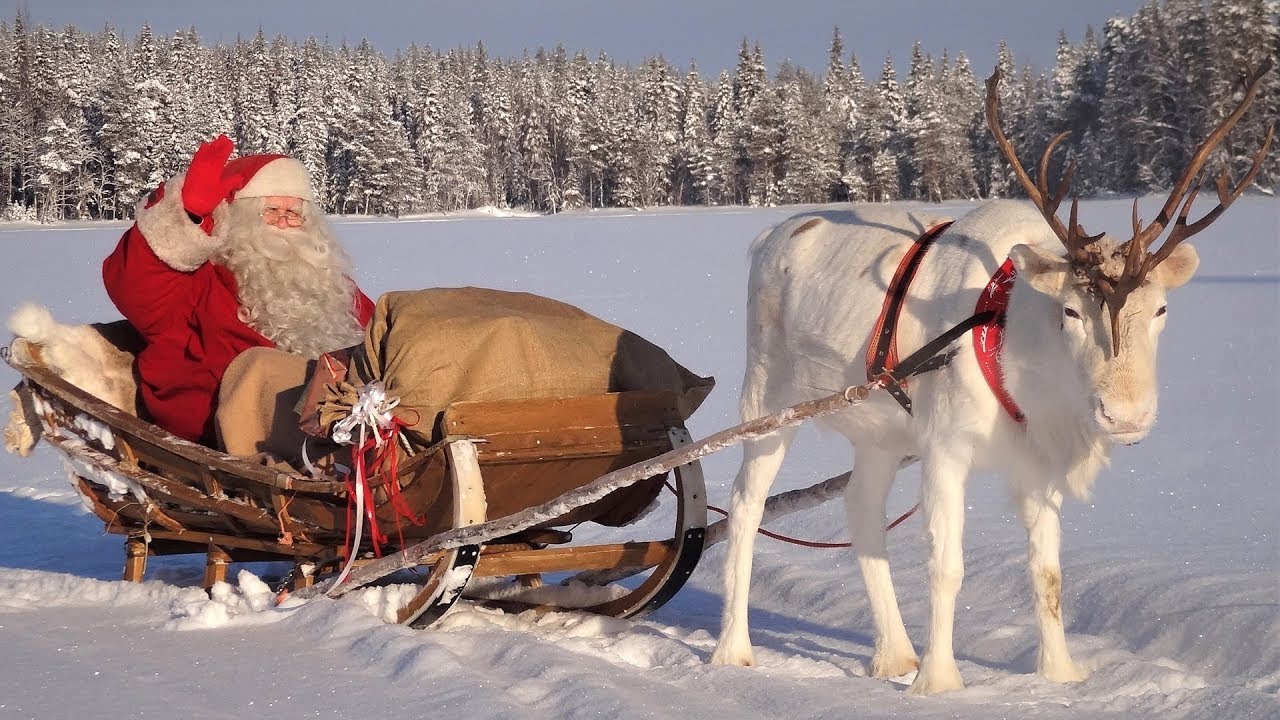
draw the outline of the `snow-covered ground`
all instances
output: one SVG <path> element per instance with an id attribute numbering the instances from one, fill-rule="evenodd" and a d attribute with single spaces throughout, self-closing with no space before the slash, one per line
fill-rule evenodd
<path id="1" fill-rule="evenodd" d="M 45 448 L 30 459 L 0 456 L 0 718 L 180 717 L 190 720 L 236 717 L 666 718 L 1022 717 L 1280 718 L 1280 493 L 1276 483 L 1280 452 L 1280 200 L 1250 196 L 1194 240 L 1203 258 L 1199 276 L 1172 295 L 1161 360 L 1161 418 L 1140 446 L 1118 449 L 1089 503 L 1070 502 L 1064 510 L 1064 609 L 1070 649 L 1092 676 L 1079 685 L 1055 685 L 1034 677 L 1035 633 L 1024 567 L 1025 542 L 998 478 L 976 478 L 969 488 L 965 556 L 968 575 L 958 600 L 955 645 L 968 689 L 929 698 L 907 697 L 904 684 L 865 677 L 872 649 L 870 613 L 849 551 L 807 549 L 759 540 L 751 618 L 760 668 L 729 668 L 707 665 L 719 624 L 722 545 L 710 550 L 686 587 L 661 610 L 637 622 L 573 614 L 509 615 L 462 604 L 432 631 L 415 631 L 378 620 L 380 592 L 284 610 L 266 608 L 265 589 L 253 574 L 209 597 L 198 588 L 203 559 L 195 556 L 153 560 L 144 585 L 119 583 L 122 542 L 82 509 L 55 454 Z M 734 424 L 743 353 L 747 246 L 765 228 L 797 208 L 583 213 L 536 219 L 491 212 L 338 223 L 367 292 L 446 285 L 479 285 L 536 292 L 559 298 L 647 336 L 697 373 L 716 375 L 720 385 L 690 424 L 697 438 Z M 101 288 L 98 268 L 123 226 L 0 227 L 6 279 L 0 285 L 0 311 L 29 299 L 50 305 L 60 320 L 81 322 L 117 317 Z M 918 647 L 924 640 L 927 600 L 919 519 L 913 518 L 889 535 L 903 615 Z M 845 443 L 806 429 L 788 459 L 774 492 L 815 482 L 848 469 Z M 834 542 L 846 536 L 839 502 L 780 520 L 776 530 Z M 705 460 L 711 502 L 725 505 L 740 453 L 730 449 Z M 1129 228 L 1129 201 L 1097 200 L 1081 206 L 1088 228 Z M 908 469 L 890 499 L 890 512 L 909 508 L 918 492 L 918 476 Z M 670 514 L 658 513 L 645 525 L 665 530 Z M 0 383 L 13 384 L 17 375 L 0 366 Z M 265 577 L 275 568 L 257 564 L 248 569 Z"/>

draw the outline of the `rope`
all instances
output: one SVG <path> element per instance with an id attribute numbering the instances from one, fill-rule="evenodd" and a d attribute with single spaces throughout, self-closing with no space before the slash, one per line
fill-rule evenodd
<path id="1" fill-rule="evenodd" d="M 805 540 L 770 531 L 764 528 L 758 528 L 757 532 L 767 537 L 783 542 L 800 546 L 821 549 L 839 549 L 851 547 L 851 543 L 831 543 Z M 921 507 L 918 503 L 887 525 L 885 531 L 887 532 L 895 528 L 915 513 Z M 714 505 L 708 504 L 707 508 L 727 518 L 729 514 L 726 510 Z M 675 490 L 668 480 L 665 484 L 668 490 L 675 494 Z"/>

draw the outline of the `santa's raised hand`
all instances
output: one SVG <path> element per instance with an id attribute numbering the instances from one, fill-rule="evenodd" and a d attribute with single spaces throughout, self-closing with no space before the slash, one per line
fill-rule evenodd
<path id="1" fill-rule="evenodd" d="M 223 133 L 216 138 L 202 144 L 194 155 L 186 174 L 182 189 L 183 206 L 194 220 L 208 217 L 221 202 L 228 199 L 231 193 L 243 187 L 245 179 L 237 174 L 224 177 L 224 169 L 235 148 L 233 142 Z"/>

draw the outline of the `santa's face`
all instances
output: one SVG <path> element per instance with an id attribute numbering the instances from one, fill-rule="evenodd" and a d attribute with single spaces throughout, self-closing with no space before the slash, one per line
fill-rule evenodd
<path id="1" fill-rule="evenodd" d="M 287 351 L 313 357 L 322 352 L 348 346 L 359 340 L 362 332 L 352 313 L 354 287 L 347 275 L 350 270 L 350 259 L 331 234 L 325 218 L 313 206 L 296 197 L 272 196 L 236 199 L 214 230 L 225 238 L 225 244 L 215 261 L 231 270 L 237 280 L 241 320 Z"/>

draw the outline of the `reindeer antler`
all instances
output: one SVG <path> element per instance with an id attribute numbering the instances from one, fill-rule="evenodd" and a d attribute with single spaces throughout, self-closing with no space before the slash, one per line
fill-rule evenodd
<path id="1" fill-rule="evenodd" d="M 1219 204 L 1195 222 L 1188 224 L 1187 217 L 1202 184 L 1202 179 L 1198 177 L 1211 154 L 1241 118 L 1256 96 L 1261 79 L 1273 66 L 1269 57 L 1254 72 L 1246 72 L 1243 78 L 1245 88 L 1244 95 L 1235 109 L 1200 145 L 1157 216 L 1147 228 L 1142 228 L 1137 212 L 1137 200 L 1134 201 L 1133 220 L 1134 236 L 1121 247 L 1126 256 L 1124 276 L 1116 286 L 1128 286 L 1129 291 L 1140 285 L 1150 271 L 1169 256 L 1179 243 L 1204 229 L 1218 218 L 1232 202 L 1240 196 L 1256 177 L 1271 146 L 1275 128 L 1274 121 L 1269 128 L 1262 145 L 1254 156 L 1251 168 L 1239 184 L 1233 184 L 1225 167 L 1215 179 Z M 1171 233 L 1154 253 L 1147 252 L 1151 244 L 1166 228 L 1180 204 L 1180 210 Z"/>
<path id="2" fill-rule="evenodd" d="M 1067 249 L 1067 257 L 1075 263 L 1096 264 L 1100 262 L 1097 251 L 1089 246 L 1103 235 L 1088 236 L 1077 221 L 1078 198 L 1073 198 L 1069 225 L 1065 227 L 1057 216 L 1057 211 L 1069 188 L 1071 179 L 1077 166 L 1073 159 L 1059 182 L 1056 192 L 1051 195 L 1048 188 L 1048 168 L 1051 155 L 1061 141 L 1069 135 L 1071 131 L 1063 131 L 1052 138 L 1042 154 L 1038 168 L 1038 183 L 1034 183 L 1021 164 L 1011 143 L 1003 132 L 998 113 L 999 100 L 998 85 L 1001 78 L 1001 72 L 998 66 L 987 80 L 986 119 L 993 136 L 1024 190 Z"/>
<path id="3" fill-rule="evenodd" d="M 1255 179 L 1270 148 L 1275 130 L 1274 123 L 1269 127 L 1261 147 L 1253 157 L 1252 167 L 1238 184 L 1232 182 L 1225 167 L 1216 179 L 1219 204 L 1195 222 L 1188 223 L 1187 217 L 1202 184 L 1198 177 L 1211 154 L 1245 113 L 1257 94 L 1261 77 L 1273 68 L 1271 59 L 1266 59 L 1257 70 L 1244 74 L 1244 96 L 1236 107 L 1200 145 L 1154 221 L 1144 228 L 1139 218 L 1136 198 L 1133 209 L 1133 236 L 1119 248 L 1125 262 L 1117 278 L 1100 271 L 1106 260 L 1094 243 L 1103 236 L 1086 236 L 1077 221 L 1078 198 L 1073 200 L 1069 227 L 1063 226 L 1056 214 L 1076 166 L 1073 160 L 1064 175 L 1057 191 L 1051 198 L 1047 186 L 1047 165 L 1053 150 L 1069 132 L 1060 133 L 1052 139 L 1041 157 L 1037 184 L 1033 184 L 999 125 L 997 88 L 1001 75 L 998 67 L 987 81 L 986 117 L 990 130 L 1021 184 L 1067 249 L 1067 258 L 1074 263 L 1098 268 L 1092 279 L 1111 314 L 1113 353 L 1119 353 L 1118 318 L 1127 297 L 1142 284 L 1149 272 L 1166 259 L 1181 242 L 1204 229 L 1218 218 L 1225 210 Z M 1171 233 L 1155 252 L 1147 252 L 1152 243 L 1169 225 L 1176 210 L 1178 214 Z"/>

